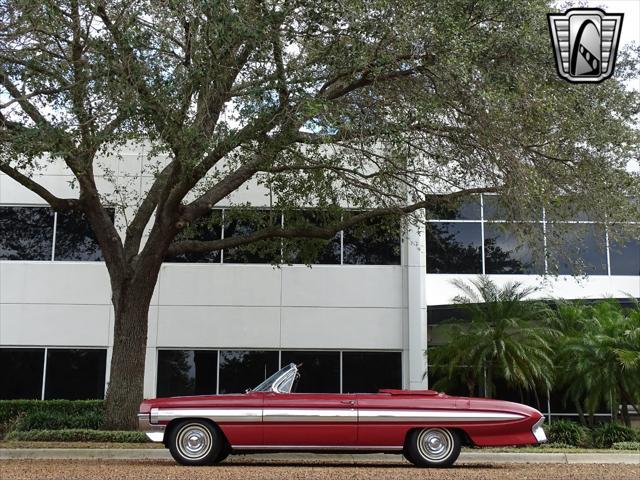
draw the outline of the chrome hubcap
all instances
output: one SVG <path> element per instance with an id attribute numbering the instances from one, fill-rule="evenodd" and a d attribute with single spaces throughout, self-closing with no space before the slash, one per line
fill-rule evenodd
<path id="1" fill-rule="evenodd" d="M 421 455 L 426 459 L 430 461 L 440 461 L 447 458 L 452 452 L 454 443 L 452 435 L 448 430 L 436 428 L 426 429 L 421 431 L 417 439 L 418 449 Z"/>
<path id="2" fill-rule="evenodd" d="M 210 431 L 205 427 L 199 424 L 189 424 L 182 427 L 178 433 L 176 439 L 177 447 L 181 455 L 192 460 L 196 460 L 205 457 L 211 451 L 212 445 L 212 439 Z"/>

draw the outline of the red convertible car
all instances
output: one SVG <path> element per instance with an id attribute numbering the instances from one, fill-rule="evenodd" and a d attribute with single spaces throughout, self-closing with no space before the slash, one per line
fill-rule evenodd
<path id="1" fill-rule="evenodd" d="M 546 442 L 546 436 L 541 426 L 544 418 L 539 411 L 524 405 L 504 401 L 450 396 L 433 391 L 380 390 L 377 394 L 324 394 L 294 393 L 299 373 L 296 364 L 290 364 L 270 377 L 254 389 L 242 394 L 163 398 L 143 401 L 140 407 L 139 425 L 151 440 L 164 443 L 176 461 L 184 465 L 210 465 L 222 461 L 229 454 L 274 451 L 341 452 L 369 452 L 402 453 L 413 464 L 423 467 L 445 467 L 455 463 L 463 444 L 478 446 L 528 445 Z"/>

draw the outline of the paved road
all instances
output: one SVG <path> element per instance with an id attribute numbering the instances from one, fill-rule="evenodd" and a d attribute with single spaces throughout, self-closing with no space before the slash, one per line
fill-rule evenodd
<path id="1" fill-rule="evenodd" d="M 170 460 L 98 460 L 94 459 L 78 460 L 39 460 L 29 459 L 0 461 L 1 480 L 33 480 L 37 479 L 58 480 L 105 480 L 109 479 L 136 480 L 158 479 L 175 480 L 265 480 L 269 479 L 306 480 L 341 480 L 346 479 L 369 480 L 413 480 L 422 479 L 445 480 L 555 479 L 560 480 L 638 480 L 640 476 L 640 465 L 628 464 L 613 465 L 609 464 L 513 463 L 462 463 L 451 469 L 416 469 L 405 463 L 374 460 L 361 460 L 355 463 L 342 460 L 330 462 L 330 457 L 311 457 L 305 460 L 286 460 L 250 457 L 234 457 L 216 467 L 180 467 Z"/>
<path id="2" fill-rule="evenodd" d="M 501 453 L 479 450 L 481 451 L 463 451 L 458 461 L 462 463 L 510 463 L 587 464 L 591 463 L 602 464 L 634 464 L 640 466 L 640 452 L 636 453 L 534 453 L 527 452 L 517 453 Z M 28 449 L 0 449 L 0 459 L 103 459 L 126 460 L 168 460 L 172 458 L 166 449 L 84 449 L 30 448 Z M 228 461 L 279 461 L 290 462 L 316 460 L 320 462 L 343 463 L 349 463 L 370 462 L 392 464 L 408 464 L 401 455 L 388 455 L 380 454 L 358 455 L 335 454 L 327 455 L 318 455 L 299 453 L 285 453 L 281 454 L 265 454 L 246 456 L 232 456 Z"/>

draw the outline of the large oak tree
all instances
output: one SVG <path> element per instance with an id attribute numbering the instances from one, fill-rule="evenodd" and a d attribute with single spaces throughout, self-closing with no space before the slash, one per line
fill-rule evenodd
<path id="1" fill-rule="evenodd" d="M 541 204 L 559 206 L 585 208 L 610 222 L 628 215 L 632 207 L 625 196 L 637 194 L 637 177 L 627 171 L 628 162 L 638 152 L 638 136 L 633 127 L 639 95 L 625 90 L 623 83 L 638 67 L 632 55 L 621 55 L 615 78 L 598 85 L 572 85 L 556 77 L 546 24 L 548 1 L 464 0 L 432 1 L 396 0 L 1 0 L 0 5 L 0 171 L 32 191 L 58 211 L 75 211 L 86 216 L 102 249 L 111 284 L 115 326 L 111 374 L 105 403 L 110 428 L 132 428 L 142 392 L 149 303 L 163 259 L 170 255 L 217 250 L 271 239 L 310 238 L 319 241 L 374 217 L 408 215 L 472 192 L 500 192 L 512 214 Z M 181 232 L 210 215 L 213 207 L 250 182 L 263 183 L 272 194 L 273 207 L 286 212 L 312 204 L 329 213 L 322 223 L 304 222 L 284 227 L 275 221 L 252 233 L 211 241 L 190 240 Z M 96 181 L 97 162 L 103 158 L 102 172 L 109 172 L 109 157 L 123 142 L 143 140 L 169 158 L 143 196 L 136 199 L 99 190 Z M 78 196 L 63 199 L 34 180 L 31 172 L 47 162 L 62 163 L 75 177 Z M 108 210 L 114 206 L 127 222 L 124 229 L 116 228 Z M 360 213 L 341 214 L 346 205 Z"/>

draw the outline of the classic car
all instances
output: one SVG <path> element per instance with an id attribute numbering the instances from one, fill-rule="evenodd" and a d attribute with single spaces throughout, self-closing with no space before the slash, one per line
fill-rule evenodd
<path id="1" fill-rule="evenodd" d="M 245 394 L 214 395 L 151 399 L 142 401 L 138 415 L 140 427 L 152 441 L 163 442 L 177 462 L 184 465 L 210 465 L 220 462 L 230 454 L 273 451 L 402 453 L 410 462 L 421 467 L 443 467 L 452 465 L 458 457 L 462 445 L 487 446 L 525 445 L 546 442 L 542 425 L 544 418 L 540 412 L 528 406 L 504 401 L 450 396 L 430 390 L 381 390 L 377 393 L 353 394 L 295 393 L 300 370 L 297 365 L 291 363 Z"/>

